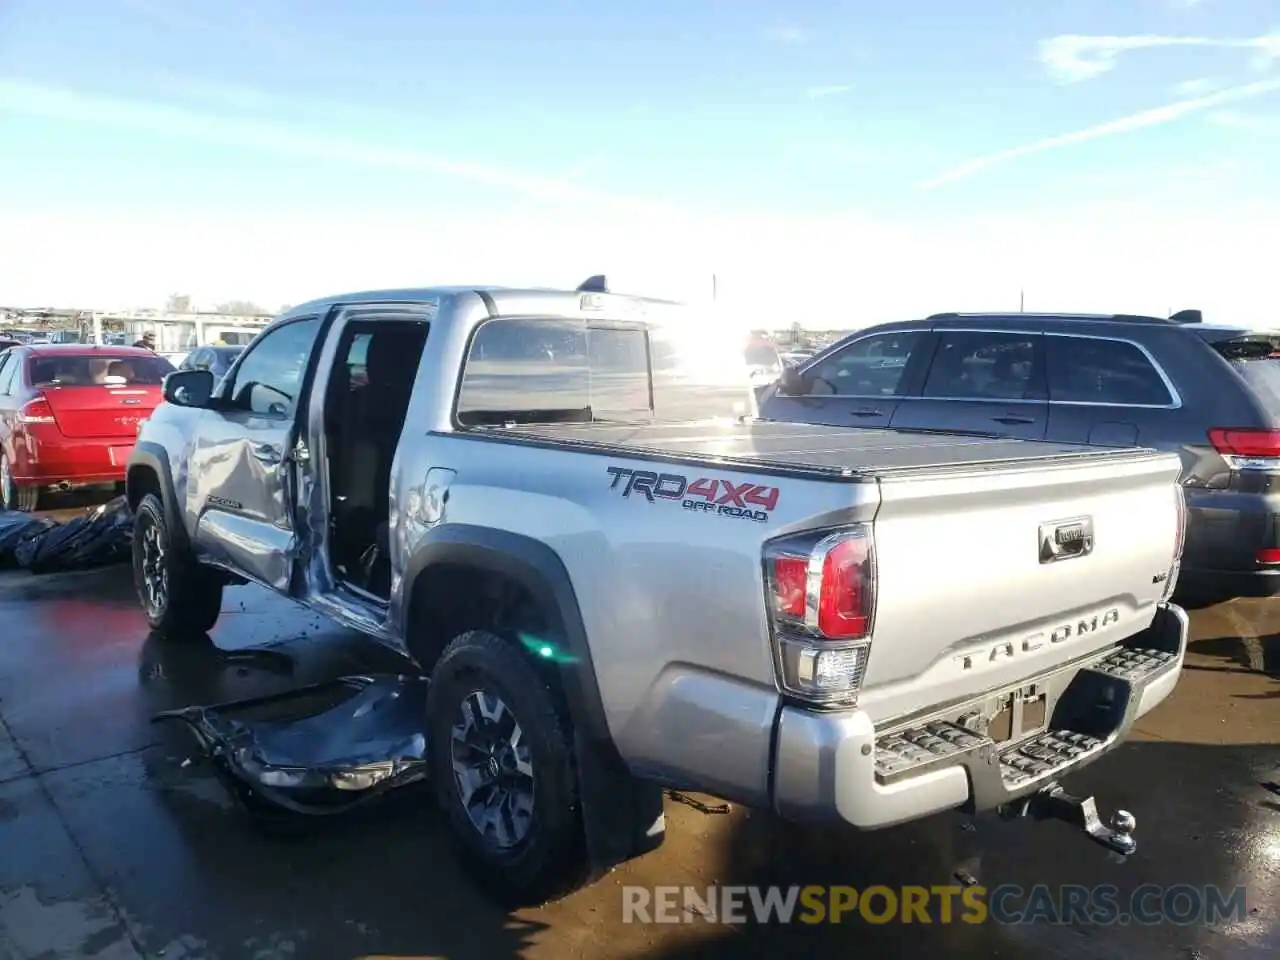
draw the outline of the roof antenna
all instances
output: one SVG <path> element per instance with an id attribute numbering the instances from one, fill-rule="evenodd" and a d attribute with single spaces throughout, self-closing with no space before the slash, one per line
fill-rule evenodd
<path id="1" fill-rule="evenodd" d="M 1202 311 L 1195 309 L 1185 309 L 1172 314 L 1169 318 L 1171 322 L 1179 324 L 1194 324 L 1203 322 Z"/>
<path id="2" fill-rule="evenodd" d="M 592 293 L 607 293 L 608 289 L 605 275 L 593 275 L 578 286 L 577 292 Z"/>

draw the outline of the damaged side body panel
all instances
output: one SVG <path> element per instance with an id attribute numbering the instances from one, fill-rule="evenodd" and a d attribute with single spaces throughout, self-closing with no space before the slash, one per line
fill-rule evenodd
<path id="1" fill-rule="evenodd" d="M 383 675 L 345 677 L 276 694 L 206 706 L 193 706 L 157 714 L 152 722 L 181 721 L 199 744 L 202 759 L 207 760 L 238 800 L 252 812 L 272 807 L 299 814 L 314 815 L 343 812 L 395 789 L 425 779 L 427 754 L 425 728 L 427 679 L 420 677 Z"/>

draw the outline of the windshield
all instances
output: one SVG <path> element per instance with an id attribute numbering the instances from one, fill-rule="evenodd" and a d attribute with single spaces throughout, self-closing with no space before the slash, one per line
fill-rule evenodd
<path id="1" fill-rule="evenodd" d="M 126 357 L 78 356 L 34 357 L 29 361 L 28 370 L 32 386 L 37 388 L 77 386 L 159 386 L 166 375 L 175 369 L 165 358 L 154 356 L 130 356 Z"/>

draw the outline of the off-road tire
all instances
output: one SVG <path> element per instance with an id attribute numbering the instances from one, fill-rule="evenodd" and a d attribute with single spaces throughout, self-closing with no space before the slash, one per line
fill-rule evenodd
<path id="1" fill-rule="evenodd" d="M 202 638 L 216 624 L 222 604 L 223 581 L 218 574 L 199 565 L 187 550 L 175 545 L 162 502 L 156 494 L 146 494 L 136 508 L 132 545 L 132 559 L 135 588 L 151 629 L 167 639 L 184 640 Z M 146 579 L 157 572 L 147 553 L 153 534 L 161 546 L 163 555 L 158 565 L 165 579 L 165 597 L 163 602 L 152 602 Z"/>
<path id="2" fill-rule="evenodd" d="M 0 479 L 0 511 L 11 511 L 27 513 L 33 512 L 38 508 L 41 492 L 39 486 L 20 486 L 12 478 L 12 474 L 8 471 L 12 467 L 6 455 L 0 450 L 0 460 L 4 465 L 6 469 L 0 469 L 0 478 L 9 477 L 7 485 Z"/>
<path id="3" fill-rule="evenodd" d="M 432 673 L 427 702 L 428 748 L 432 782 L 438 803 L 449 822 L 456 849 L 465 868 L 492 894 L 509 906 L 537 905 L 566 895 L 587 882 L 588 864 L 581 821 L 572 729 L 561 693 L 550 678 L 542 675 L 525 652 L 512 641 L 485 631 L 470 631 L 455 638 L 444 650 Z M 462 703 L 476 689 L 498 696 L 514 714 L 531 752 L 534 786 L 533 812 L 527 834 L 512 847 L 504 848 L 480 834 L 464 808 L 451 756 L 453 725 L 461 715 Z"/>

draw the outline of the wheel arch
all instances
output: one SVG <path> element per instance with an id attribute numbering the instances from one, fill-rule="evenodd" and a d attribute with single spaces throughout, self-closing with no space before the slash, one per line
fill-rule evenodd
<path id="1" fill-rule="evenodd" d="M 154 493 L 161 499 L 170 536 L 178 546 L 189 546 L 188 533 L 178 507 L 168 455 L 164 448 L 154 443 L 145 441 L 138 444 L 130 458 L 126 473 L 126 498 L 131 510 L 136 511 L 138 505 L 147 493 Z"/>
<path id="2" fill-rule="evenodd" d="M 594 668 L 588 636 L 570 574 L 558 553 L 545 543 L 520 534 L 467 524 L 447 524 L 430 531 L 405 568 L 400 626 L 410 650 L 427 671 L 439 649 L 415 650 L 415 631 L 432 616 L 436 596 L 457 593 L 432 588 L 447 571 L 464 571 L 472 576 L 471 584 L 496 576 L 502 583 L 515 585 L 535 602 L 544 622 L 562 646 L 561 655 L 546 659 L 517 648 L 517 655 L 525 655 L 547 670 L 553 670 L 573 727 L 574 750 L 585 838 L 593 876 L 598 878 L 617 865 L 659 847 L 664 839 L 663 792 L 657 785 L 633 776 L 612 739 Z"/>

